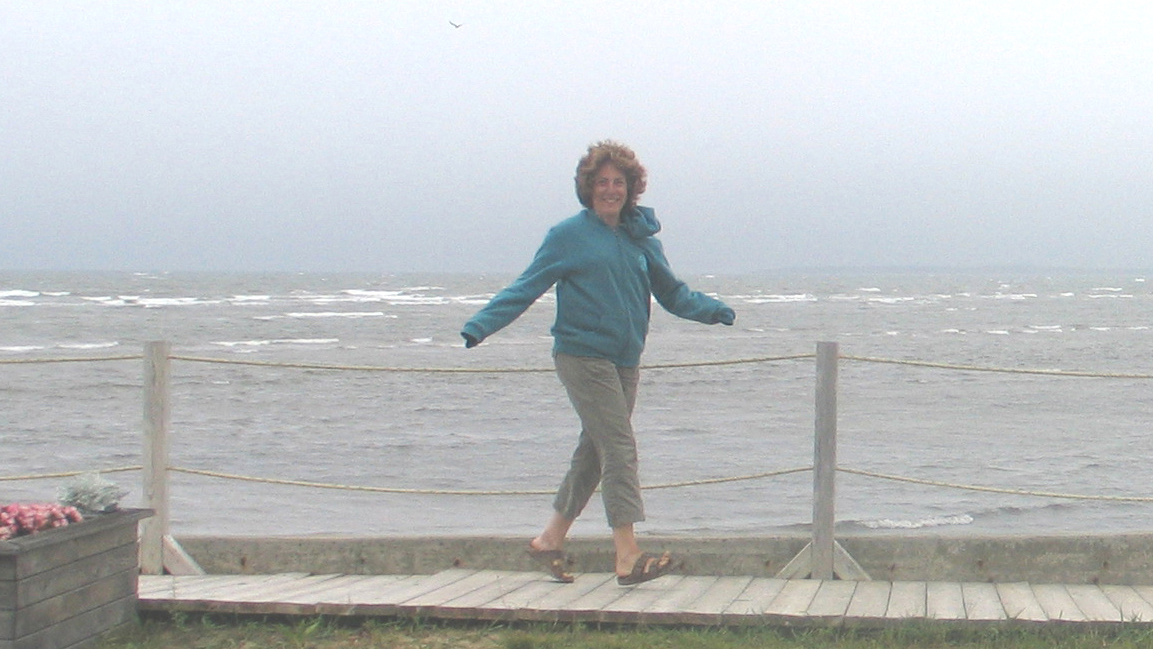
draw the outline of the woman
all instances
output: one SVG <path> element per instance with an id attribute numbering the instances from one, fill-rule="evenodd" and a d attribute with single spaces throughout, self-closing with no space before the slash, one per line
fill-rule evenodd
<path id="1" fill-rule="evenodd" d="M 551 228 L 528 268 L 463 326 L 462 334 L 469 349 L 512 322 L 555 283 L 557 301 L 553 352 L 556 369 L 583 426 L 570 468 L 554 497 L 554 512 L 543 531 L 531 541 L 529 551 L 559 581 L 572 582 L 563 548 L 570 528 L 599 484 L 616 551 L 615 568 L 619 584 L 630 585 L 656 579 L 674 566 L 668 552 L 658 556 L 641 551 L 634 535 L 634 523 L 645 520 L 639 484 L 636 443 L 630 422 L 639 378 L 638 367 L 649 325 L 651 294 L 671 314 L 708 324 L 733 324 L 736 314 L 724 303 L 690 289 L 672 273 L 656 234 L 661 229 L 652 209 L 637 206 L 637 198 L 646 189 L 646 172 L 630 148 L 609 140 L 592 145 L 578 164 L 575 180 L 578 199 L 585 209 Z"/>

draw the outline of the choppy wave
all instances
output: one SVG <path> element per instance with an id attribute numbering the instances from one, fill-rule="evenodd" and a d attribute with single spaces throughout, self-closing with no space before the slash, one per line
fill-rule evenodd
<path id="1" fill-rule="evenodd" d="M 273 345 L 329 345 L 338 343 L 340 339 L 330 338 L 322 339 L 281 339 L 259 340 L 227 341 L 219 341 L 213 342 L 210 344 L 226 347 L 261 347 Z"/>
<path id="2" fill-rule="evenodd" d="M 914 520 L 892 519 L 883 519 L 851 522 L 854 524 L 868 529 L 879 530 L 883 529 L 906 530 L 932 528 L 946 526 L 954 526 L 973 525 L 974 517 L 967 514 L 948 516 L 935 516 Z"/>
<path id="3" fill-rule="evenodd" d="M 120 342 L 102 342 L 100 343 L 63 343 L 57 346 L 62 349 L 85 350 L 98 349 L 102 349 L 119 346 Z"/>
<path id="4" fill-rule="evenodd" d="M 28 298 L 40 296 L 40 292 L 17 289 L 12 290 L 0 290 L 0 298 L 24 297 Z"/>

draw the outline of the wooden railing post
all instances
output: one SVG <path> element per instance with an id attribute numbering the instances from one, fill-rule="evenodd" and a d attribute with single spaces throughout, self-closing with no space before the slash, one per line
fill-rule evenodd
<path id="1" fill-rule="evenodd" d="M 170 512 L 169 508 L 167 467 L 169 463 L 170 381 L 170 343 L 166 341 L 147 342 L 144 349 L 143 490 L 145 506 L 153 510 L 153 515 L 141 522 L 141 569 L 144 574 L 164 574 L 164 539 L 169 533 Z"/>
<path id="2" fill-rule="evenodd" d="M 812 532 L 812 579 L 832 579 L 834 574 L 835 477 L 836 471 L 837 403 L 838 347 L 837 342 L 820 342 L 817 346 L 816 367 L 817 372 L 815 418 L 814 462 L 814 490 Z"/>

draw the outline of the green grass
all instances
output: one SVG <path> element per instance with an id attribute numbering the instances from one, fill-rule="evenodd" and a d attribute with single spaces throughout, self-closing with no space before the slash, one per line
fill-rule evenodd
<path id="1" fill-rule="evenodd" d="M 920 622 L 879 630 L 825 628 L 793 629 L 778 627 L 725 628 L 639 628 L 560 624 L 492 625 L 433 623 L 428 621 L 324 618 L 281 619 L 176 614 L 172 616 L 152 617 L 112 632 L 95 645 L 96 649 L 331 649 L 350 647 L 364 649 L 666 649 L 981 649 L 985 648 L 1008 649 L 1146 649 L 1153 646 L 1153 628 L 1124 625 L 1107 629 L 1080 629 L 1070 626 L 1022 627 L 1006 626 L 960 629 L 946 625 Z"/>

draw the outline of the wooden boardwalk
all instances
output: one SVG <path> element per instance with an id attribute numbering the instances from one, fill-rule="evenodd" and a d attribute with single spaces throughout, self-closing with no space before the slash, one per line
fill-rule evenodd
<path id="1" fill-rule="evenodd" d="M 316 616 L 413 617 L 456 620 L 574 622 L 649 625 L 735 626 L 740 625 L 837 625 L 882 626 L 914 620 L 959 624 L 1045 624 L 1055 622 L 1084 625 L 1153 624 L 1153 586 L 854 581 L 670 575 L 635 587 L 618 587 L 612 574 L 581 574 L 573 584 L 557 584 L 542 574 L 489 570 L 450 569 L 433 575 L 311 575 L 302 573 L 259 575 L 141 576 L 139 580 L 139 610 Z"/>

